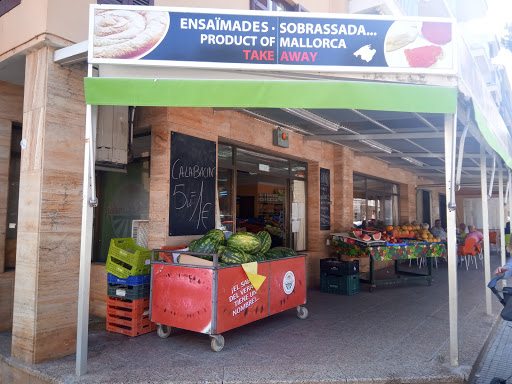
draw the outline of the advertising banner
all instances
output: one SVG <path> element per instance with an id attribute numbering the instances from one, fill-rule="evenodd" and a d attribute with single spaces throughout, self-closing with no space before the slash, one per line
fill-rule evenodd
<path id="1" fill-rule="evenodd" d="M 241 12 L 179 8 L 104 6 L 92 5 L 91 10 L 91 24 L 89 42 L 89 63 L 106 63 L 213 68 L 336 71 L 354 70 L 363 71 L 367 68 L 374 71 L 452 73 L 454 68 L 452 21 L 448 19 L 435 19 L 423 20 L 416 18 L 391 19 L 387 17 L 358 16 L 354 15 L 298 13 L 289 12 L 285 13 L 250 11 Z"/>

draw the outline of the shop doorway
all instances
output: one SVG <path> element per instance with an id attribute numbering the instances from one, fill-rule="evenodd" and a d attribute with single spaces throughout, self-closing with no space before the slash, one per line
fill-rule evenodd
<path id="1" fill-rule="evenodd" d="M 270 234 L 272 241 L 272 247 L 281 246 L 293 248 L 298 251 L 306 249 L 306 206 L 305 185 L 307 177 L 307 164 L 245 149 L 228 144 L 219 143 L 218 152 L 218 214 L 217 227 L 229 232 L 246 232 L 257 233 L 263 230 Z"/>
<path id="2" fill-rule="evenodd" d="M 21 124 L 13 123 L 12 125 L 9 167 L 7 201 L 7 215 L 5 235 L 5 270 L 15 269 L 16 261 L 17 236 L 18 216 L 19 185 L 20 181 L 21 147 L 19 146 L 22 139 L 22 128 Z"/>
<path id="3" fill-rule="evenodd" d="M 446 199 L 446 195 L 441 193 L 440 192 L 439 197 L 440 216 L 441 224 L 442 228 L 447 228 L 447 221 L 446 212 L 447 208 Z"/>
<path id="4" fill-rule="evenodd" d="M 251 232 L 256 233 L 262 230 L 268 231 L 272 239 L 272 247 L 281 246 L 290 247 L 288 233 L 286 201 L 289 194 L 289 188 L 287 181 L 274 176 L 242 171 L 237 171 L 237 183 L 236 188 L 237 198 L 236 209 L 237 225 L 236 232 Z"/>
<path id="5" fill-rule="evenodd" d="M 428 223 L 432 227 L 431 212 L 431 192 L 426 190 L 417 190 L 416 202 L 417 212 L 417 219 L 422 223 Z"/>

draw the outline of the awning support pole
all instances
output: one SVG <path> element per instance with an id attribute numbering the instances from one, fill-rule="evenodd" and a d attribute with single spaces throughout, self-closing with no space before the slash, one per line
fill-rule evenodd
<path id="1" fill-rule="evenodd" d="M 452 366 L 458 366 L 458 308 L 457 285 L 457 266 L 456 243 L 456 221 L 455 200 L 453 196 L 453 207 L 449 203 L 447 207 L 447 249 L 448 271 L 449 295 L 449 312 L 450 334 L 450 362 Z M 457 121 L 457 115 L 445 114 L 444 130 L 445 138 L 445 173 L 446 195 L 451 199 L 455 192 L 455 161 L 454 144 L 456 139 Z"/>
<path id="2" fill-rule="evenodd" d="M 490 280 L 490 253 L 488 211 L 487 179 L 486 168 L 486 152 L 484 144 L 480 144 L 481 184 L 482 215 L 483 226 L 484 246 L 483 245 L 484 257 L 484 274 L 486 298 L 486 311 L 488 315 L 492 315 L 491 291 L 486 287 Z"/>
<path id="3" fill-rule="evenodd" d="M 503 181 L 503 168 L 502 163 L 500 158 L 498 161 L 498 171 L 499 173 L 498 177 L 499 185 L 499 206 L 500 234 L 501 265 L 504 265 L 506 263 L 505 244 L 505 209 L 503 189 L 504 188 Z"/>
<path id="4" fill-rule="evenodd" d="M 509 221 L 512 220 L 512 182 L 511 177 L 512 179 L 512 173 L 510 168 L 507 168 L 508 178 L 508 185 L 507 189 L 509 193 L 508 194 L 508 200 L 507 198 L 508 203 L 509 213 L 508 212 Z M 502 287 L 507 286 L 507 284 L 506 279 L 502 279 Z"/>
<path id="5" fill-rule="evenodd" d="M 490 182 L 489 185 L 488 195 L 489 199 L 492 197 L 493 191 L 494 181 L 496 166 L 496 155 L 497 154 L 493 153 L 493 164 Z"/>
<path id="6" fill-rule="evenodd" d="M 89 318 L 89 299 L 90 287 L 91 259 L 93 216 L 93 208 L 97 205 L 97 201 L 94 188 L 94 167 L 95 159 L 94 136 L 96 129 L 97 106 L 86 105 L 86 123 L 85 136 L 84 159 L 83 191 L 82 206 L 81 244 L 80 251 L 80 260 L 78 305 L 76 360 L 76 375 L 81 376 L 87 373 L 88 326 Z M 92 65 L 88 65 L 88 76 L 92 77 Z"/>
<path id="7" fill-rule="evenodd" d="M 465 141 L 467 134 L 469 126 L 469 123 L 466 123 L 461 137 L 459 143 L 459 149 L 457 166 L 456 175 L 456 190 L 459 191 L 460 189 L 461 177 L 462 167 L 464 155 L 464 151 Z"/>

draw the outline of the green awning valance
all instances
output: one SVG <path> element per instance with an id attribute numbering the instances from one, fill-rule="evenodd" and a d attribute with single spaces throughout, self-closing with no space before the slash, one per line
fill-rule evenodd
<path id="1" fill-rule="evenodd" d="M 200 107 L 255 108 L 297 108 L 320 109 L 353 109 L 429 113 L 455 113 L 457 105 L 457 89 L 449 87 L 350 81 L 279 81 L 257 80 L 207 80 L 165 79 L 103 78 L 85 78 L 85 94 L 87 104 L 102 105 Z"/>

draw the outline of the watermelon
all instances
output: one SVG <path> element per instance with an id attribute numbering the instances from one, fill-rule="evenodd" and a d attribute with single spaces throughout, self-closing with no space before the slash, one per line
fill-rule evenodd
<path id="1" fill-rule="evenodd" d="M 272 248 L 265 254 L 265 258 L 268 260 L 277 259 L 284 257 L 283 256 L 282 252 L 278 249 L 274 248 Z"/>
<path id="2" fill-rule="evenodd" d="M 227 246 L 231 248 L 232 247 L 240 249 L 247 253 L 254 254 L 260 251 L 261 247 L 261 242 L 258 236 L 254 234 L 246 232 L 239 232 L 230 236 L 227 242 Z"/>
<path id="3" fill-rule="evenodd" d="M 261 231 L 257 233 L 257 236 L 260 240 L 261 244 L 261 251 L 264 255 L 270 248 L 271 246 L 271 238 L 270 234 L 266 231 Z"/>
<path id="4" fill-rule="evenodd" d="M 205 234 L 204 237 L 208 237 L 217 242 L 218 245 L 224 245 L 226 240 L 225 237 L 225 235 L 223 231 L 219 229 L 212 229 Z"/>
<path id="5" fill-rule="evenodd" d="M 189 250 L 191 250 L 192 251 L 195 247 L 195 245 L 199 239 L 194 239 L 196 240 L 192 240 L 189 244 L 188 246 Z"/>
<path id="6" fill-rule="evenodd" d="M 194 241 L 189 244 L 189 248 L 191 252 L 208 253 L 217 253 L 218 247 L 219 245 L 216 240 L 209 237 L 203 236 L 202 238 L 198 239 L 194 242 Z"/>
<path id="7" fill-rule="evenodd" d="M 283 258 L 284 257 L 288 257 L 297 255 L 297 254 L 293 249 L 284 247 L 275 247 L 270 250 L 277 250 L 281 252 Z"/>
<path id="8" fill-rule="evenodd" d="M 353 233 L 354 237 L 355 237 L 359 238 L 362 234 L 362 231 L 360 230 L 358 231 L 353 231 Z"/>
<path id="9" fill-rule="evenodd" d="M 263 252 L 257 252 L 257 253 L 253 255 L 255 260 L 253 261 L 262 261 L 266 260 L 265 255 Z"/>
<path id="10" fill-rule="evenodd" d="M 365 234 L 364 234 L 360 236 L 360 239 L 364 241 L 370 241 L 371 239 L 371 237 L 369 235 Z"/>
<path id="11" fill-rule="evenodd" d="M 373 240 L 381 240 L 382 233 L 380 232 L 376 232 L 378 233 L 374 233 L 372 236 Z"/>
<path id="12" fill-rule="evenodd" d="M 248 262 L 250 256 L 242 250 L 236 248 L 228 247 L 223 246 L 219 251 L 219 257 L 221 261 L 227 264 L 240 264 Z"/>

